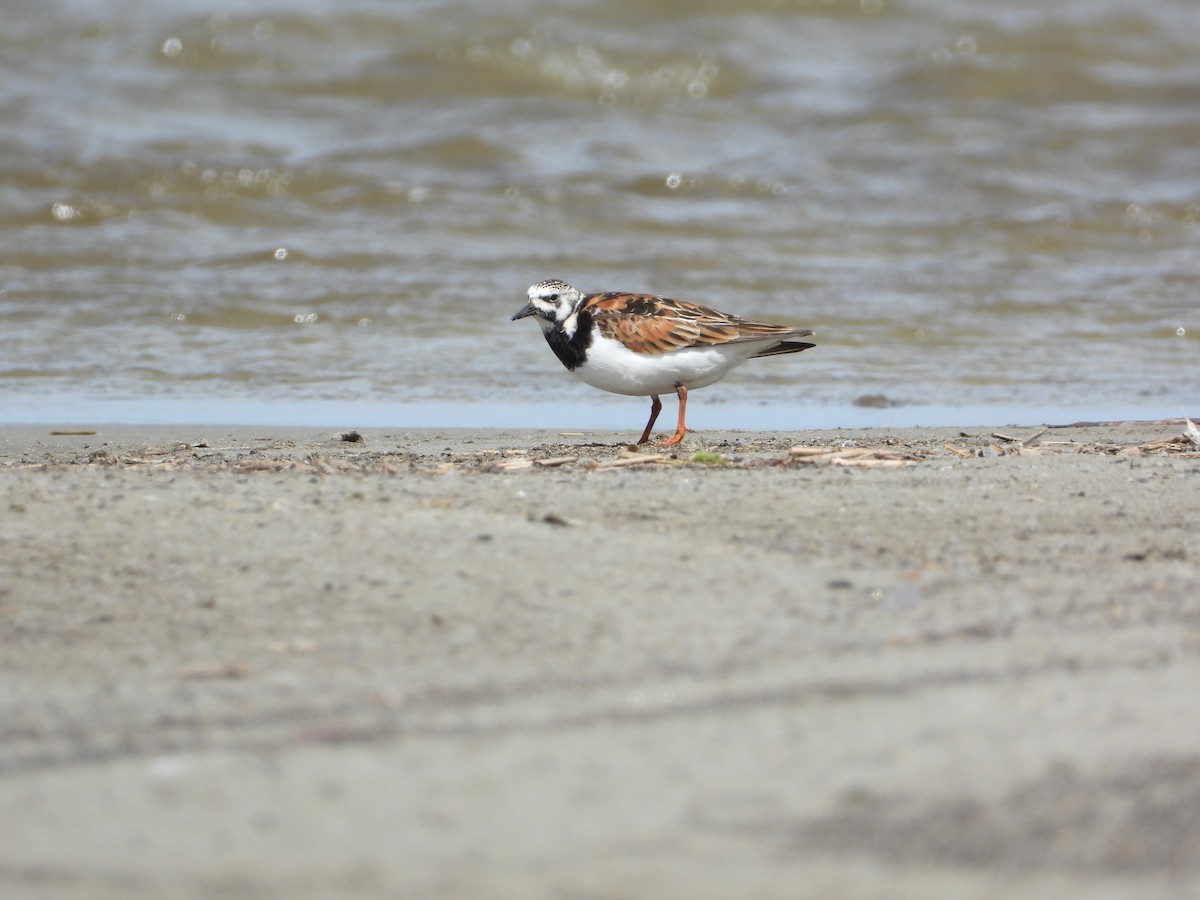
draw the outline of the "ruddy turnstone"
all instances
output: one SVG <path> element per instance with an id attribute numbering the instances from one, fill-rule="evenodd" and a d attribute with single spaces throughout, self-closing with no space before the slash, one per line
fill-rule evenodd
<path id="1" fill-rule="evenodd" d="M 615 292 L 585 294 L 561 280 L 544 280 L 528 288 L 528 302 L 512 317 L 513 321 L 535 315 L 549 345 L 566 368 L 587 384 L 618 394 L 652 397 L 650 417 L 638 444 L 647 442 L 662 406 L 658 395 L 674 391 L 680 400 L 676 433 L 662 442 L 662 447 L 678 444 L 686 433 L 685 414 L 688 391 L 714 384 L 747 359 L 802 351 L 816 345 L 794 339 L 814 334 L 811 330 L 755 322 L 692 303 L 646 294 Z"/>

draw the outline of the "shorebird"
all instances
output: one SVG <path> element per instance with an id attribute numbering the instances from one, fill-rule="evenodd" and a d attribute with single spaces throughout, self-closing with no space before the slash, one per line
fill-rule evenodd
<path id="1" fill-rule="evenodd" d="M 526 303 L 511 319 L 535 316 L 549 345 L 562 364 L 584 383 L 618 394 L 651 397 L 650 417 L 638 443 L 647 443 L 662 406 L 659 394 L 675 392 L 680 400 L 676 433 L 660 442 L 665 448 L 677 444 L 684 438 L 686 405 L 689 390 L 712 385 L 748 359 L 799 352 L 816 345 L 795 339 L 813 335 L 811 330 L 754 322 L 697 304 L 648 294 L 617 292 L 585 294 L 562 280 L 545 280 L 528 288 Z"/>

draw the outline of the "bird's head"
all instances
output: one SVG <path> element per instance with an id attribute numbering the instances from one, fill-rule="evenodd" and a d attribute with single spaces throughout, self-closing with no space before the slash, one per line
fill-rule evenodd
<path id="1" fill-rule="evenodd" d="M 553 279 L 539 282 L 530 287 L 527 292 L 527 302 L 511 319 L 516 320 L 531 316 L 537 316 L 543 331 L 548 331 L 556 326 L 564 323 L 573 314 L 585 295 L 574 287 L 560 280 Z"/>

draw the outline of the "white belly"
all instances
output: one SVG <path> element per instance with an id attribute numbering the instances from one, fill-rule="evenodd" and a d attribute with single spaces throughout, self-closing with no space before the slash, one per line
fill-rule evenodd
<path id="1" fill-rule="evenodd" d="M 589 385 L 614 393 L 636 396 L 644 396 L 674 393 L 677 383 L 690 390 L 714 384 L 755 350 L 742 344 L 688 348 L 657 355 L 635 353 L 616 341 L 597 337 L 588 348 L 586 362 L 572 371 L 576 376 Z"/>

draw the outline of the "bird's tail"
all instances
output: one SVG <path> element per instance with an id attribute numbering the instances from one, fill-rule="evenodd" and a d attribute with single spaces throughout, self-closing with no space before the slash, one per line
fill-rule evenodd
<path id="1" fill-rule="evenodd" d="M 802 351 L 817 346 L 813 343 L 787 340 L 779 342 L 756 353 L 750 358 L 756 358 L 793 353 Z M 813 331 L 804 331 L 796 333 L 799 336 L 812 335 Z"/>

